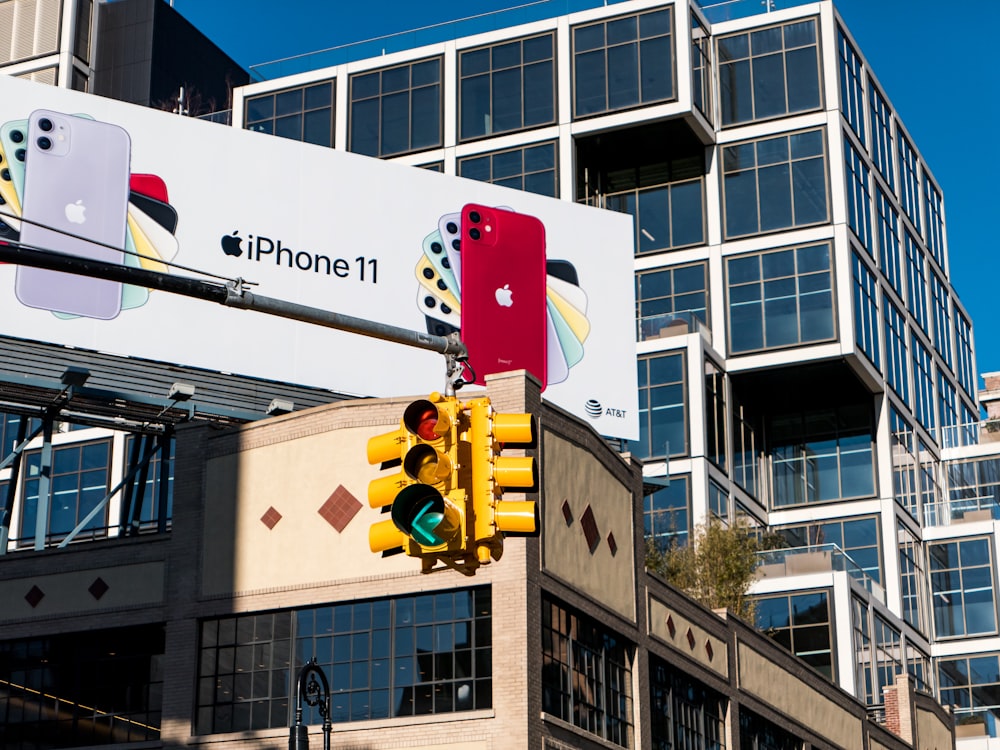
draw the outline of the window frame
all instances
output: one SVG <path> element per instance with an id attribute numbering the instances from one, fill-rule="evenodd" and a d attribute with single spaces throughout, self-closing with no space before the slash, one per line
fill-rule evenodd
<path id="1" fill-rule="evenodd" d="M 392 158 L 442 147 L 444 142 L 444 55 L 436 55 L 394 65 L 355 72 L 348 76 L 348 126 L 346 151 L 379 158 Z M 397 151 L 387 151 L 384 142 L 384 98 L 404 92 L 407 94 L 407 147 Z M 414 146 L 413 141 L 414 117 L 417 110 L 413 102 L 413 93 L 417 90 L 429 90 L 437 87 L 437 137 L 435 142 Z M 355 140 L 358 133 L 358 127 L 356 107 L 359 103 L 377 101 L 377 129 L 375 154 L 357 148 Z M 436 82 L 414 85 L 412 79 L 413 69 L 428 63 L 437 63 Z M 407 76 L 408 84 L 399 90 L 383 91 L 385 74 L 408 68 Z M 378 92 L 371 95 L 355 97 L 355 87 L 359 81 L 375 74 L 379 75 Z"/>
<path id="2" fill-rule="evenodd" d="M 456 160 L 456 174 L 461 177 L 503 186 L 536 194 L 555 198 L 559 198 L 559 152 L 557 140 L 547 140 L 513 147 L 463 156 Z M 553 161 L 551 168 L 528 171 L 524 169 L 526 155 L 528 151 L 545 148 L 551 147 Z M 497 157 L 501 157 L 520 151 L 521 170 L 518 174 L 512 173 L 497 179 L 493 177 Z M 551 184 L 553 193 L 530 190 L 524 186 L 529 177 L 547 174 L 551 172 L 552 177 Z M 475 161 L 488 160 L 490 175 L 490 180 L 482 180 L 478 177 L 468 174 L 463 174 L 463 168 Z M 521 186 L 513 184 L 513 179 L 519 179 Z"/>
<path id="3" fill-rule="evenodd" d="M 456 114 L 458 143 L 466 143 L 510 133 L 514 133 L 556 124 L 558 120 L 558 87 L 557 83 L 558 51 L 555 31 L 546 31 L 531 35 L 458 50 L 456 54 L 457 100 Z M 525 90 L 528 79 L 526 67 L 539 65 L 545 61 L 541 59 L 524 63 L 524 42 L 540 39 L 547 36 L 551 41 L 551 52 L 547 59 L 550 66 L 551 100 L 551 115 L 548 120 L 525 125 Z M 516 67 L 521 70 L 518 92 L 521 104 L 520 125 L 500 130 L 494 129 L 494 95 L 497 75 L 498 71 L 510 71 Z M 465 82 L 479 76 L 486 76 L 488 83 L 488 114 L 490 126 L 487 132 L 471 135 L 464 135 L 464 108 L 466 101 Z M 516 65 L 505 66 L 498 69 L 493 66 L 494 49 L 516 43 L 521 45 L 520 62 Z M 486 70 L 466 75 L 462 71 L 463 57 L 484 51 L 488 51 L 489 62 Z"/>
<path id="4" fill-rule="evenodd" d="M 571 120 L 575 121 L 676 101 L 678 96 L 677 75 L 677 61 L 674 47 L 677 36 L 676 17 L 672 6 L 662 6 L 635 13 L 578 24 L 570 27 Z M 669 54 L 669 92 L 667 96 L 644 99 L 642 93 L 642 43 L 665 38 Z M 611 106 L 610 101 L 612 69 L 608 61 L 610 49 L 621 49 L 636 44 L 635 65 L 636 102 L 619 106 Z M 600 49 L 603 54 L 604 79 L 603 108 L 579 112 L 578 62 L 581 55 L 593 53 Z M 608 44 L 607 37 L 608 26 L 635 18 L 636 36 L 631 40 Z M 666 12 L 669 22 L 669 31 L 642 37 L 641 19 L 645 16 Z M 598 26 L 603 26 L 603 44 L 582 50 L 579 50 L 578 33 Z"/>
<path id="5" fill-rule="evenodd" d="M 716 39 L 714 47 L 718 66 L 719 85 L 718 90 L 719 99 L 718 108 L 721 129 L 735 127 L 821 110 L 824 105 L 823 70 L 818 17 L 809 17 L 721 36 Z M 757 116 L 758 105 L 754 81 L 754 60 L 776 53 L 770 50 L 755 56 L 752 49 L 753 36 L 778 28 L 782 29 L 782 56 L 784 111 L 773 114 Z M 817 100 L 815 104 L 794 110 L 789 109 L 787 53 L 810 48 L 815 49 L 815 95 Z M 743 61 L 747 63 L 747 80 L 749 84 L 749 98 L 750 116 L 739 119 L 727 119 L 727 109 L 723 101 L 726 91 L 733 91 L 738 97 L 739 91 L 731 85 L 727 88 L 724 82 L 730 69 L 736 71 L 735 64 Z M 805 23 L 813 24 L 813 43 L 786 49 L 784 28 Z M 746 51 L 742 56 L 729 59 L 723 53 L 721 44 L 741 36 L 746 36 Z"/>
<path id="6" fill-rule="evenodd" d="M 725 277 L 727 350 L 730 356 L 738 356 L 826 343 L 836 341 L 838 337 L 837 302 L 834 261 L 832 244 L 827 241 L 778 248 L 726 257 Z M 766 310 L 770 297 L 765 297 L 767 283 L 785 279 L 795 279 L 796 318 L 798 333 L 796 341 L 767 344 Z M 824 293 L 829 300 L 830 335 L 818 338 L 803 338 L 802 331 L 801 279 L 820 276 L 824 272 L 830 281 L 825 289 L 811 291 L 807 289 L 804 294 Z M 733 343 L 733 321 L 734 317 L 733 288 L 758 286 L 761 292 L 756 298 L 736 303 L 736 305 L 754 304 L 760 308 L 761 346 L 736 349 Z M 763 259 L 767 256 L 790 251 L 794 253 L 796 271 L 792 274 L 779 277 L 763 278 Z M 798 272 L 801 251 L 818 249 L 825 248 L 827 261 L 826 270 Z M 755 257 L 759 259 L 757 278 L 733 284 L 732 276 L 733 263 Z"/>

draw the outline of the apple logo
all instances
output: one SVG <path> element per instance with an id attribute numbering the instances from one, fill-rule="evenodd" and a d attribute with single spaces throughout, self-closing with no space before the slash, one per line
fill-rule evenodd
<path id="1" fill-rule="evenodd" d="M 82 224 L 86 222 L 85 212 L 86 208 L 81 199 L 74 203 L 70 203 L 65 206 L 65 216 L 69 222 L 77 224 Z"/>
<path id="2" fill-rule="evenodd" d="M 504 307 L 510 307 L 513 305 L 512 292 L 509 288 L 509 284 L 505 284 L 503 288 L 498 288 L 495 292 L 495 297 L 498 304 Z"/>
<path id="3" fill-rule="evenodd" d="M 238 230 L 236 230 L 230 235 L 226 235 L 221 238 L 221 244 L 223 251 L 227 256 L 240 257 L 243 253 L 241 246 L 241 239 L 238 235 Z"/>

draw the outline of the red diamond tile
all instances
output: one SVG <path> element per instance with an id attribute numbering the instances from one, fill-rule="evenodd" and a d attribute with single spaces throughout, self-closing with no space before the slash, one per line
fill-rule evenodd
<path id="1" fill-rule="evenodd" d="M 561 509 L 567 526 L 572 525 L 574 519 L 571 508 L 569 504 L 568 499 L 564 499 Z"/>
<path id="2" fill-rule="evenodd" d="M 93 582 L 88 589 L 90 593 L 96 600 L 100 600 L 110 588 L 108 584 L 100 577 L 98 577 Z"/>
<path id="3" fill-rule="evenodd" d="M 45 596 L 44 592 L 36 586 L 34 584 L 31 589 L 27 593 L 24 598 L 32 608 L 35 608 Z"/>
<path id="4" fill-rule="evenodd" d="M 714 654 L 714 650 L 712 646 L 710 641 L 706 641 L 705 646 L 705 651 L 708 657 L 709 661 L 712 661 Z"/>
<path id="5" fill-rule="evenodd" d="M 340 485 L 319 509 L 318 513 L 338 532 L 342 532 L 361 509 L 362 505 L 347 489 Z"/>
<path id="6" fill-rule="evenodd" d="M 686 633 L 686 638 L 690 648 L 694 649 L 696 642 L 695 636 L 690 628 L 689 628 Z"/>
<path id="7" fill-rule="evenodd" d="M 616 556 L 618 548 L 613 532 L 609 532 L 607 539 L 607 542 L 611 552 L 612 556 Z"/>
<path id="8" fill-rule="evenodd" d="M 273 506 L 270 506 L 260 519 L 263 524 L 271 531 L 283 517 Z"/>
<path id="9" fill-rule="evenodd" d="M 672 618 L 672 615 L 668 614 L 665 623 L 671 638 L 675 636 L 676 631 L 676 627 Z"/>
<path id="10" fill-rule="evenodd" d="M 600 541 L 600 533 L 591 506 L 588 505 L 581 519 L 581 524 L 591 555 L 595 552 Z"/>

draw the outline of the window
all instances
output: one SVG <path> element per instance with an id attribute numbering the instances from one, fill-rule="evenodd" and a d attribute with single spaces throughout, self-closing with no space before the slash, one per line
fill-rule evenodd
<path id="1" fill-rule="evenodd" d="M 856 343 L 876 368 L 880 368 L 879 337 L 877 303 L 878 285 L 874 275 L 858 255 L 853 252 L 854 304 L 854 322 Z"/>
<path id="2" fill-rule="evenodd" d="M 640 14 L 573 28 L 574 87 L 573 114 L 576 118 L 674 99 L 673 21 L 671 8 L 666 8 Z"/>
<path id="3" fill-rule="evenodd" d="M 825 590 L 787 595 L 754 597 L 756 604 L 755 623 L 757 628 L 829 679 L 834 679 L 833 644 L 828 596 Z"/>
<path id="4" fill-rule="evenodd" d="M 919 327 L 929 334 L 927 310 L 927 285 L 924 265 L 924 256 L 918 244 L 909 231 L 905 231 L 905 244 L 907 260 L 908 295 L 908 307 Z"/>
<path id="5" fill-rule="evenodd" d="M 644 497 L 644 529 L 645 537 L 651 540 L 659 549 L 667 549 L 686 545 L 689 539 L 690 529 L 690 509 L 688 487 L 688 478 L 684 476 L 671 476 L 670 485 Z"/>
<path id="6" fill-rule="evenodd" d="M 885 332 L 887 365 L 886 372 L 889 385 L 905 403 L 909 405 L 909 359 L 907 349 L 907 331 L 904 317 L 892 303 L 887 298 L 883 297 L 883 316 L 885 324 Z"/>
<path id="7" fill-rule="evenodd" d="M 674 667 L 654 654 L 650 654 L 650 689 L 652 750 L 673 750 L 678 747 L 687 750 L 722 750 L 725 745 L 725 731 L 724 720 L 726 704 L 725 697 Z"/>
<path id="8" fill-rule="evenodd" d="M 809 547 L 827 544 L 834 544 L 858 565 L 859 570 L 848 569 L 851 574 L 870 590 L 863 579 L 862 572 L 869 578 L 877 583 L 881 583 L 879 527 L 877 517 L 864 517 L 845 521 L 832 521 L 778 526 L 773 529 L 781 535 L 791 547 Z"/>
<path id="9" fill-rule="evenodd" d="M 898 216 L 889 198 L 879 187 L 877 193 L 877 212 L 879 248 L 880 252 L 879 256 L 881 271 L 902 300 L 903 290 L 901 274 L 900 249 L 900 244 L 898 224 Z"/>
<path id="10" fill-rule="evenodd" d="M 912 341 L 915 407 L 915 416 L 920 424 L 933 433 L 935 429 L 935 412 L 933 396 L 933 376 L 931 356 L 925 347 L 914 337 Z"/>
<path id="11" fill-rule="evenodd" d="M 696 330 L 697 321 L 707 325 L 707 263 L 701 263 L 636 273 L 636 295 L 637 319 L 640 340 L 657 338 L 672 330 L 670 326 L 679 321 L 687 324 L 687 330 Z"/>
<path id="12" fill-rule="evenodd" d="M 951 322 L 948 289 L 935 272 L 931 272 L 930 276 L 931 296 L 934 321 L 935 347 L 946 364 L 951 367 L 952 363 Z"/>
<path id="13" fill-rule="evenodd" d="M 941 491 L 937 477 L 938 461 L 936 456 L 929 450 L 928 446 L 921 438 L 917 438 L 919 466 L 919 481 L 920 503 L 924 510 L 925 516 L 935 516 L 940 505 Z M 935 525 L 931 520 L 925 520 L 925 525 Z"/>
<path id="14" fill-rule="evenodd" d="M 904 620 L 922 633 L 928 633 L 928 596 L 926 572 L 923 547 L 920 541 L 900 522 L 897 527 L 898 548 L 900 568 L 902 612 Z"/>
<path id="15" fill-rule="evenodd" d="M 867 604 L 856 596 L 851 596 L 851 612 L 855 659 L 855 677 L 857 697 L 869 705 L 881 704 L 881 695 L 876 696 L 874 682 L 871 635 L 870 614 Z"/>
<path id="16" fill-rule="evenodd" d="M 700 178 L 681 181 L 605 195 L 605 208 L 634 216 L 635 246 L 636 256 L 705 242 L 704 215 L 704 179 Z"/>
<path id="17" fill-rule="evenodd" d="M 974 445 L 979 443 L 979 421 L 978 410 L 973 408 L 964 400 L 959 400 L 961 413 L 960 426 L 960 433 L 961 445 Z"/>
<path id="18" fill-rule="evenodd" d="M 713 119 L 712 108 L 712 77 L 711 40 L 709 34 L 692 14 L 692 46 L 691 53 L 692 75 L 692 101 L 695 106 L 710 123 Z"/>
<path id="19" fill-rule="evenodd" d="M 353 75 L 350 79 L 350 150 L 364 155 L 386 157 L 438 146 L 442 144 L 441 99 L 441 59 L 430 59 L 367 73 Z"/>
<path id="20" fill-rule="evenodd" d="M 727 259 L 727 309 L 730 353 L 737 354 L 794 345 L 831 340 L 835 337 L 830 246 L 826 243 L 731 258 Z"/>
<path id="21" fill-rule="evenodd" d="M 773 416 L 769 422 L 769 434 L 772 445 L 773 503 L 776 508 L 815 502 L 875 496 L 873 429 L 871 411 L 865 404 L 851 405 Z"/>
<path id="22" fill-rule="evenodd" d="M 938 443 L 944 448 L 956 447 L 962 445 L 962 436 L 959 423 L 955 388 L 947 379 L 943 371 L 938 369 L 938 403 L 939 407 L 938 414 L 941 431 Z"/>
<path id="23" fill-rule="evenodd" d="M 639 458 L 663 458 L 667 456 L 682 456 L 687 454 L 686 427 L 685 371 L 685 357 L 683 353 L 642 356 L 638 361 L 639 414 L 640 430 L 639 441 L 630 441 L 629 450 Z"/>
<path id="24" fill-rule="evenodd" d="M 733 427 L 732 432 L 734 465 L 733 466 L 733 478 L 737 485 L 753 497 L 758 498 L 762 497 L 760 462 L 762 457 L 758 446 L 758 430 L 749 418 L 743 405 L 738 402 L 734 394 L 733 413 Z"/>
<path id="25" fill-rule="evenodd" d="M 729 526 L 730 516 L 730 503 L 727 490 L 719 484 L 714 479 L 710 479 L 708 490 L 708 510 L 713 516 L 721 521 L 724 526 Z M 745 507 L 743 510 L 743 520 L 746 520 L 749 526 L 751 517 L 746 519 Z"/>
<path id="26" fill-rule="evenodd" d="M 164 478 L 163 473 L 166 469 L 166 514 L 165 518 L 168 523 L 172 517 L 172 508 L 174 481 L 174 462 L 175 440 L 169 439 L 161 442 L 161 449 L 151 458 L 146 470 L 137 474 L 131 486 L 135 493 L 135 501 L 138 505 L 135 518 L 140 527 L 157 527 L 159 518 L 160 484 Z M 134 454 L 138 438 L 128 435 L 125 446 L 125 456 L 140 459 L 142 454 Z M 123 507 L 123 525 L 127 522 Z M 162 447 L 163 442 L 167 443 L 166 449 Z M 164 457 L 163 450 L 169 453 Z M 148 445 L 139 449 L 146 450 Z M 135 486 L 142 482 L 142 486 Z M 128 492 L 123 492 L 124 497 Z"/>
<path id="27" fill-rule="evenodd" d="M 854 148 L 849 139 L 845 137 L 844 143 L 846 168 L 848 215 L 848 222 L 855 235 L 869 254 L 873 255 L 871 211 L 871 200 L 869 176 L 869 170 L 858 151 Z"/>
<path id="28" fill-rule="evenodd" d="M 987 510 L 994 519 L 1000 514 L 1000 459 L 993 458 L 947 462 L 948 483 L 951 518 L 961 518 L 965 512 Z"/>
<path id="29" fill-rule="evenodd" d="M 919 522 L 918 503 L 917 472 L 918 463 L 912 427 L 894 406 L 890 404 L 892 462 L 894 482 L 894 499 Z"/>
<path id="30" fill-rule="evenodd" d="M 720 107 L 723 127 L 816 109 L 821 105 L 818 46 L 815 20 L 808 20 L 725 37 L 718 39 L 718 52 L 720 83 Z"/>
<path id="31" fill-rule="evenodd" d="M 928 542 L 935 630 L 937 638 L 991 634 L 996 632 L 996 607 L 994 591 L 992 552 L 989 538 L 984 537 L 945 542 Z"/>
<path id="32" fill-rule="evenodd" d="M 940 268 L 945 269 L 945 258 L 942 195 L 927 177 L 925 172 L 924 189 L 926 226 L 925 227 L 925 236 L 928 249 Z"/>
<path id="33" fill-rule="evenodd" d="M 972 329 L 971 324 L 961 311 L 955 309 L 956 368 L 959 384 L 971 398 L 976 392 L 975 361 L 972 349 Z"/>
<path id="34" fill-rule="evenodd" d="M 902 654 L 900 632 L 887 623 L 880 615 L 874 614 L 875 661 L 877 680 L 877 696 L 883 696 L 885 688 L 894 685 L 896 675 L 903 674 L 904 666 L 901 660 Z"/>
<path id="35" fill-rule="evenodd" d="M 12 413 L 0 413 L 0 461 L 16 448 L 19 428 L 22 422 L 26 422 L 24 436 L 25 440 L 41 423 L 40 419 Z"/>
<path id="36" fill-rule="evenodd" d="M 0 738 L 4 747 L 22 750 L 43 750 L 54 747 L 77 747 L 160 740 L 165 635 L 162 623 L 101 630 L 92 630 L 0 642 Z"/>
<path id="37" fill-rule="evenodd" d="M 556 198 L 558 191 L 556 159 L 556 142 L 549 142 L 531 146 L 516 148 L 458 159 L 458 172 L 459 176 Z"/>
<path id="38" fill-rule="evenodd" d="M 934 695 L 933 680 L 933 672 L 931 668 L 931 661 L 929 655 L 917 649 L 909 639 L 906 643 L 906 665 L 907 671 L 914 679 L 916 689 Z"/>
<path id="39" fill-rule="evenodd" d="M 45 543 L 56 541 L 69 534 L 108 495 L 111 441 L 108 439 L 96 442 L 55 447 L 52 452 L 52 465 L 49 475 L 50 479 L 49 518 L 45 531 Z M 20 543 L 26 546 L 36 541 L 36 520 L 42 483 L 42 451 L 34 450 L 25 454 L 25 473 L 22 488 L 22 507 Z M 83 533 L 92 536 L 107 534 L 107 506 L 99 512 L 83 528 Z"/>
<path id="40" fill-rule="evenodd" d="M 544 35 L 461 52 L 459 56 L 460 118 L 460 141 L 554 123 L 555 115 L 554 34 Z"/>
<path id="41" fill-rule="evenodd" d="M 973 714 L 983 718 L 991 729 L 989 734 L 995 737 L 996 731 L 995 727 L 1000 723 L 1000 653 L 982 653 L 975 655 L 938 659 L 938 678 L 941 705 L 956 706 L 956 723 L 961 723 L 966 716 Z"/>
<path id="42" fill-rule="evenodd" d="M 726 377 L 724 372 L 712 362 L 705 359 L 705 404 L 706 457 L 725 473 L 727 469 L 726 431 L 727 417 L 727 410 Z"/>
<path id="43" fill-rule="evenodd" d="M 886 181 L 891 192 L 895 190 L 893 147 L 891 124 L 892 115 L 887 103 L 877 90 L 873 82 L 869 79 L 869 96 L 871 116 L 871 151 L 875 167 Z"/>
<path id="44" fill-rule="evenodd" d="M 324 82 L 248 98 L 245 105 L 245 129 L 328 147 L 334 147 L 334 134 L 335 80 Z"/>
<path id="45" fill-rule="evenodd" d="M 489 588 L 482 587 L 236 616 L 207 620 L 202 623 L 196 731 L 199 735 L 288 726 L 294 701 L 295 681 L 302 666 L 313 656 L 330 679 L 332 721 L 337 723 L 385 718 L 448 713 L 492 707 L 491 596 Z M 315 708 L 307 708 L 304 720 L 308 725 L 321 723 Z"/>
<path id="46" fill-rule="evenodd" d="M 865 141 L 864 114 L 863 74 L 861 61 L 853 47 L 847 39 L 842 29 L 838 27 L 837 32 L 837 41 L 839 57 L 841 110 L 849 125 L 863 145 Z"/>
<path id="47" fill-rule="evenodd" d="M 787 730 L 742 706 L 739 706 L 739 717 L 740 746 L 742 750 L 802 750 L 804 742 Z"/>
<path id="48" fill-rule="evenodd" d="M 723 168 L 726 239 L 824 222 L 828 220 L 825 147 L 822 129 L 752 141 L 723 148 Z"/>
<path id="49" fill-rule="evenodd" d="M 542 710 L 614 744 L 628 748 L 634 745 L 632 718 L 633 702 L 631 691 L 634 647 L 599 622 L 563 606 L 547 597 L 542 599 Z"/>
<path id="50" fill-rule="evenodd" d="M 918 169 L 916 152 L 900 130 L 897 134 L 900 184 L 900 194 L 901 202 L 904 212 L 915 228 L 920 229 Z"/>

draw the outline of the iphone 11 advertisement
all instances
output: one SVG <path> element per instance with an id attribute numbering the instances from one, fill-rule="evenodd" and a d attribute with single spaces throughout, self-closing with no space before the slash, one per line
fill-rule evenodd
<path id="1" fill-rule="evenodd" d="M 213 281 L 244 280 L 259 295 L 434 335 L 458 334 L 470 352 L 463 376 L 469 393 L 494 373 L 526 369 L 542 384 L 544 399 L 578 416 L 607 437 L 638 439 L 632 220 L 630 216 L 3 76 L 0 87 L 0 240 L 151 271 Z M 445 387 L 445 360 L 441 354 L 124 283 L 11 264 L 0 264 L 0 335 L 329 389 L 351 395 L 380 397 L 428 393 Z"/>

